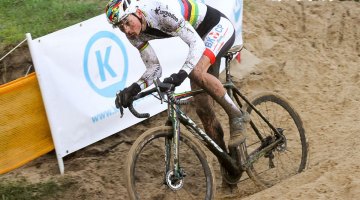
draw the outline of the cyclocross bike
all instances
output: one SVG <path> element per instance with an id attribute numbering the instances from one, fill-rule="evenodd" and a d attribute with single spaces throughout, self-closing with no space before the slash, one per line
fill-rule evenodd
<path id="1" fill-rule="evenodd" d="M 244 171 L 256 185 L 262 189 L 273 185 L 280 181 L 304 170 L 307 159 L 307 144 L 303 124 L 300 117 L 287 100 L 274 93 L 262 93 L 251 99 L 246 98 L 234 84 L 230 72 L 230 62 L 235 55 L 241 51 L 242 47 L 234 46 L 224 56 L 226 60 L 226 82 L 223 84 L 229 94 L 235 101 L 241 110 L 246 111 L 250 116 L 250 124 L 247 129 L 247 140 L 234 149 L 223 150 L 187 115 L 182 106 L 189 103 L 191 97 L 206 91 L 200 90 L 190 91 L 182 93 L 174 93 L 174 89 L 171 85 L 163 83 L 157 80 L 154 88 L 140 93 L 135 97 L 133 101 L 151 95 L 168 104 L 168 119 L 166 124 L 145 131 L 133 144 L 128 154 L 125 167 L 127 187 L 130 199 L 214 199 L 216 187 L 215 177 L 211 162 L 211 154 L 204 147 L 208 148 L 218 159 L 222 160 L 221 174 L 224 180 L 230 184 L 238 184 L 245 176 Z M 148 118 L 150 114 L 137 112 L 132 105 L 128 108 L 134 116 L 141 118 Z M 123 108 L 120 108 L 121 116 L 123 115 Z"/>

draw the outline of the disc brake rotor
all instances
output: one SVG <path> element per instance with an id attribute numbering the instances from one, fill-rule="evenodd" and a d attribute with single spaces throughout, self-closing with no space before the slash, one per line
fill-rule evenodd
<path id="1" fill-rule="evenodd" d="M 169 187 L 173 190 L 178 190 L 182 188 L 183 186 L 183 179 L 180 179 L 176 177 L 173 171 L 174 170 L 171 170 L 167 172 L 166 177 L 166 182 Z"/>

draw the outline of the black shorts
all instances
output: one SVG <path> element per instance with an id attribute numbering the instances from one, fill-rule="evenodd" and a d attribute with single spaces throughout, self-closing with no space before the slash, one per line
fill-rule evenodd
<path id="1" fill-rule="evenodd" d="M 212 64 L 207 72 L 217 77 L 219 76 L 219 70 L 221 61 L 221 57 L 231 48 L 235 40 L 235 31 L 233 26 L 229 19 L 223 14 L 219 11 L 207 5 L 207 12 L 203 21 L 196 30 L 197 32 L 204 41 L 206 48 L 204 55 L 208 56 Z"/>

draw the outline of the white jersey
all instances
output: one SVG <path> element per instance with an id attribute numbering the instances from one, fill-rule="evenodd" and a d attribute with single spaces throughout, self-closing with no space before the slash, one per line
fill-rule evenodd
<path id="1" fill-rule="evenodd" d="M 202 39 L 197 30 L 207 14 L 208 6 L 202 3 L 191 0 L 138 0 L 139 8 L 143 14 L 147 24 L 147 28 L 137 38 L 129 40 L 135 47 L 139 49 L 141 57 L 147 69 L 138 82 L 142 90 L 153 83 L 153 80 L 161 76 L 162 70 L 154 50 L 149 44 L 149 40 L 171 37 L 180 37 L 189 47 L 189 52 L 182 68 L 184 70 L 189 74 L 198 62 L 206 49 L 204 40 Z M 210 30 L 206 30 L 208 33 Z"/>

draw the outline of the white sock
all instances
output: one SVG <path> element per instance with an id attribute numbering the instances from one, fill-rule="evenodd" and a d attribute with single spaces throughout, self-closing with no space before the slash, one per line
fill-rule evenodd
<path id="1" fill-rule="evenodd" d="M 224 99 L 231 105 L 232 109 L 236 110 L 240 112 L 240 110 L 235 104 L 228 94 L 226 93 L 225 92 Z"/>

